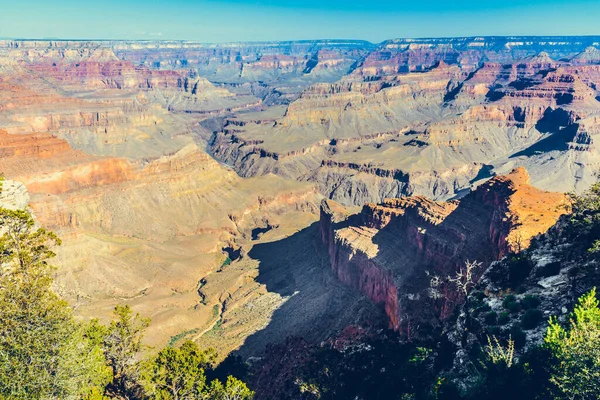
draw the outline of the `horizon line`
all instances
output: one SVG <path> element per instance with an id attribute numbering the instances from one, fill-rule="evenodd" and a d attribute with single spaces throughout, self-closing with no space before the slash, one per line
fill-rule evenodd
<path id="1" fill-rule="evenodd" d="M 501 38 L 509 38 L 513 39 L 520 38 L 596 38 L 600 39 L 600 32 L 599 34 L 581 35 L 484 35 L 450 36 L 394 37 L 378 42 L 373 42 L 365 39 L 337 38 L 303 39 L 269 40 L 248 40 L 217 42 L 204 42 L 200 40 L 190 39 L 129 39 L 85 38 L 35 38 L 13 37 L 0 37 L 0 41 L 43 42 L 141 42 L 154 43 L 161 42 L 166 43 L 173 42 L 190 43 L 208 45 L 241 44 L 282 43 L 299 43 L 322 42 L 361 42 L 373 45 L 380 45 L 389 41 L 404 40 L 422 40 L 445 39 L 449 40 L 458 39 L 473 39 L 480 38 L 484 39 Z"/>

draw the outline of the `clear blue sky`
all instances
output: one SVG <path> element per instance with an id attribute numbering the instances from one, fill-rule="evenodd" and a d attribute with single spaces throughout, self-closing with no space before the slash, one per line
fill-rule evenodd
<path id="1" fill-rule="evenodd" d="M 375 42 L 398 37 L 471 36 L 479 35 L 600 35 L 600 0 L 481 0 L 477 1 L 459 0 L 303 0 L 229 0 L 223 1 L 193 0 L 0 0 L 0 37 L 21 38 L 185 39 L 206 42 L 252 41 L 330 38 L 363 39 Z"/>

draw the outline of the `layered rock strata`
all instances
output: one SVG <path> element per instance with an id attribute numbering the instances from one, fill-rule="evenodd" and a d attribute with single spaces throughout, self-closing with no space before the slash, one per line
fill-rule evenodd
<path id="1" fill-rule="evenodd" d="M 22 208 L 28 203 L 40 225 L 53 230 L 63 239 L 63 246 L 58 248 L 56 290 L 75 307 L 79 316 L 108 318 L 114 305 L 125 302 L 154 320 L 147 337 L 151 343 L 163 345 L 176 338 L 197 339 L 212 332 L 212 326 L 218 322 L 231 339 L 213 344 L 210 334 L 206 341 L 219 347 L 224 355 L 242 344 L 246 337 L 265 326 L 269 317 L 285 302 L 280 294 L 268 291 L 265 285 L 253 279 L 258 275 L 258 262 L 248 258 L 240 258 L 240 248 L 244 246 L 243 255 L 253 245 L 251 234 L 256 227 L 270 226 L 272 231 L 260 238 L 266 241 L 288 236 L 315 221 L 320 197 L 311 185 L 285 181 L 274 176 L 243 180 L 232 171 L 220 165 L 195 145 L 190 144 L 174 154 L 146 162 L 111 157 L 93 156 L 74 150 L 63 140 L 48 134 L 11 134 L 0 131 L 0 170 L 11 180 L 6 182 L 1 196 L 13 198 L 16 207 Z M 230 247 L 238 252 L 238 256 L 228 255 L 226 250 Z M 220 310 L 217 316 L 212 312 L 215 306 Z M 24 183 L 15 187 L 13 179 Z M 246 310 L 252 310 L 250 319 Z"/>
<path id="2" fill-rule="evenodd" d="M 546 190 L 581 191 L 594 181 L 594 172 L 600 164 L 600 155 L 594 143 L 597 129 L 594 122 L 600 113 L 597 89 L 599 75 L 597 64 L 576 65 L 563 61 L 554 61 L 545 53 L 506 64 L 487 62 L 469 74 L 458 66 L 438 62 L 426 71 L 417 73 L 381 73 L 376 81 L 354 72 L 337 83 L 313 85 L 279 114 L 256 114 L 249 120 L 242 116 L 228 119 L 223 129 L 216 132 L 211 144 L 213 154 L 236 169 L 241 176 L 253 176 L 272 173 L 288 178 L 315 182 L 323 195 L 345 204 L 360 205 L 366 202 L 379 202 L 388 197 L 423 195 L 436 200 L 444 200 L 458 196 L 477 182 L 496 174 L 507 173 L 516 166 L 524 166 L 530 171 L 534 184 Z"/>

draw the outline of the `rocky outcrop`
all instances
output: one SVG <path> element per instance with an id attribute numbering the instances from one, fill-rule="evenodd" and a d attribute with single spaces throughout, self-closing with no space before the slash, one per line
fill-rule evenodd
<path id="1" fill-rule="evenodd" d="M 454 355 L 453 362 L 443 374 L 446 379 L 450 379 L 463 391 L 477 385 L 478 378 L 468 366 L 474 360 L 473 349 L 485 346 L 491 336 L 503 344 L 512 339 L 515 347 L 514 361 L 523 362 L 522 356 L 544 344 L 550 317 L 563 326 L 568 326 L 571 313 L 579 298 L 597 286 L 600 278 L 598 256 L 588 249 L 590 239 L 595 240 L 593 234 L 587 237 L 579 232 L 569 220 L 575 216 L 570 214 L 564 216 L 545 233 L 536 237 L 528 249 L 518 254 L 492 263 L 461 307 L 455 320 L 450 320 L 445 328 L 445 338 Z"/>
<path id="2" fill-rule="evenodd" d="M 492 261 L 525 248 L 533 237 L 546 231 L 566 211 L 567 199 L 563 194 L 542 192 L 529 185 L 529 177 L 525 169 L 518 169 L 506 176 L 496 177 L 485 183 L 459 201 L 441 203 L 418 197 L 385 200 L 382 204 L 366 204 L 359 214 L 349 215 L 342 206 L 328 200 L 321 205 L 321 237 L 329 252 L 332 269 L 341 281 L 360 291 L 377 303 L 383 304 L 391 326 L 407 335 L 412 335 L 417 326 L 432 318 L 432 310 L 435 318 L 445 319 L 451 314 L 453 307 L 452 301 L 460 297 L 450 283 L 438 289 L 446 291 L 444 304 L 429 304 L 428 291 L 431 278 L 453 276 L 468 259 L 483 263 L 473 278 L 478 278 Z"/>

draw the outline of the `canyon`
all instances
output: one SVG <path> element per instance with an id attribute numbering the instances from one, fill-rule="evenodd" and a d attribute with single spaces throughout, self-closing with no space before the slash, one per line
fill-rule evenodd
<path id="1" fill-rule="evenodd" d="M 360 205 L 366 202 L 381 202 L 384 198 L 411 195 L 423 195 L 436 200 L 444 200 L 458 196 L 482 178 L 505 173 L 519 166 L 527 167 L 535 185 L 547 190 L 580 191 L 593 183 L 599 160 L 594 143 L 599 102 L 596 94 L 597 64 L 574 65 L 569 62 L 555 62 L 547 56 L 527 58 L 514 65 L 486 62 L 471 72 L 441 60 L 425 71 L 414 73 L 381 73 L 376 81 L 358 69 L 334 84 L 317 84 L 307 89 L 273 120 L 271 115 L 264 121 L 259 114 L 227 121 L 222 131 L 216 133 L 211 146 L 214 156 L 233 166 L 241 176 L 254 176 L 272 173 L 291 179 L 315 182 L 323 195 L 349 205 Z"/>
<path id="2" fill-rule="evenodd" d="M 0 200 L 4 207 L 29 207 L 39 224 L 56 232 L 64 240 L 57 252 L 56 291 L 70 302 L 79 317 L 108 319 L 115 304 L 126 303 L 153 321 L 146 338 L 155 347 L 188 339 L 218 350 L 223 358 L 232 351 L 245 357 L 260 355 L 266 345 L 296 335 L 318 344 L 351 325 L 390 327 L 406 337 L 427 333 L 424 325 L 438 327 L 453 312 L 461 297 L 448 282 L 439 287 L 447 300 L 432 301 L 427 294 L 433 279 L 456 275 L 468 260 L 481 262 L 480 276 L 491 262 L 526 248 L 533 238 L 549 229 L 569 207 L 565 192 L 581 192 L 594 182 L 600 161 L 597 139 L 600 114 L 600 37 L 485 37 L 442 39 L 398 39 L 379 43 L 335 40 L 211 45 L 184 41 L 48 41 L 0 40 L 0 170 L 7 177 Z"/>

